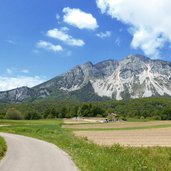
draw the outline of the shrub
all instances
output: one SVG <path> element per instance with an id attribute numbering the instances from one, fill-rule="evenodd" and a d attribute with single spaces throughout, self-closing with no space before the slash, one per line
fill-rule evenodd
<path id="1" fill-rule="evenodd" d="M 161 120 L 161 116 L 157 115 L 152 118 L 155 120 Z"/>
<path id="2" fill-rule="evenodd" d="M 47 119 L 49 119 L 56 118 L 51 114 L 49 114 L 47 117 Z"/>
<path id="3" fill-rule="evenodd" d="M 4 119 L 4 115 L 2 114 L 0 114 L 0 119 Z"/>
<path id="4" fill-rule="evenodd" d="M 41 115 L 35 111 L 30 111 L 27 113 L 26 114 L 24 118 L 27 120 L 32 120 L 41 119 Z"/>
<path id="5" fill-rule="evenodd" d="M 104 116 L 100 114 L 97 114 L 96 117 L 101 118 Z"/>
<path id="6" fill-rule="evenodd" d="M 21 112 L 14 108 L 9 108 L 6 113 L 5 118 L 8 119 L 19 120 L 23 119 L 23 117 L 21 113 Z"/>
<path id="7" fill-rule="evenodd" d="M 140 116 L 140 119 L 143 120 L 146 118 L 144 116 Z"/>

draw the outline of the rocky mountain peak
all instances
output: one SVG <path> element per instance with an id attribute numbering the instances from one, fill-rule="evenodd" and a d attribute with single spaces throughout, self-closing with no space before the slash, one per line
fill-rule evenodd
<path id="1" fill-rule="evenodd" d="M 126 98 L 138 98 L 154 96 L 171 96 L 171 62 L 168 62 L 160 60 L 152 60 L 148 58 L 141 55 L 129 55 L 129 56 L 120 61 L 118 61 L 111 59 L 107 60 L 94 64 L 91 62 L 87 62 L 81 65 L 78 65 L 69 71 L 46 82 L 33 88 L 23 87 L 8 91 L 0 92 L 0 101 L 7 102 L 20 102 L 25 100 L 32 99 L 44 98 L 48 96 L 52 96 L 58 92 L 58 96 L 62 92 L 69 95 L 77 95 L 81 96 L 82 91 L 88 95 L 96 97 L 101 97 L 105 96 L 119 100 Z"/>
<path id="2" fill-rule="evenodd" d="M 137 61 L 145 61 L 143 62 L 147 61 L 151 60 L 151 59 L 147 57 L 142 55 L 137 54 L 135 55 L 129 55 L 125 58 L 122 60 L 126 60 Z"/>
<path id="3" fill-rule="evenodd" d="M 87 62 L 86 63 L 81 65 L 82 68 L 89 68 L 93 67 L 93 63 L 89 61 Z"/>
<path id="4" fill-rule="evenodd" d="M 95 65 L 96 69 L 101 72 L 101 73 L 104 77 L 109 76 L 113 73 L 119 64 L 118 61 L 110 59 L 108 60 L 107 60 L 100 62 L 96 64 Z"/>

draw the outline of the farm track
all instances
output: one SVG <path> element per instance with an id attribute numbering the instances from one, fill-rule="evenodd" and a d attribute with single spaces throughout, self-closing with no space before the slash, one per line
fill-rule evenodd
<path id="1" fill-rule="evenodd" d="M 7 148 L 7 153 L 5 157 L 0 163 L 0 171 L 59 171 L 57 170 L 64 171 L 76 171 L 77 169 L 76 167 L 68 155 L 54 145 L 40 140 L 23 136 L 12 134 L 4 133 L 0 133 L 0 136 L 4 137 L 7 143 L 8 149 Z"/>
<path id="2" fill-rule="evenodd" d="M 154 126 L 162 125 L 166 125 L 170 124 L 171 126 L 171 121 L 150 121 L 146 122 L 122 122 L 106 123 L 102 123 L 90 124 L 92 123 L 88 124 L 79 124 L 79 121 L 77 124 L 73 124 L 69 125 L 71 124 L 66 125 L 68 124 L 63 125 L 63 128 L 80 129 L 96 129 L 101 128 L 105 129 L 106 127 L 106 129 L 111 128 L 122 128 L 137 127 Z"/>

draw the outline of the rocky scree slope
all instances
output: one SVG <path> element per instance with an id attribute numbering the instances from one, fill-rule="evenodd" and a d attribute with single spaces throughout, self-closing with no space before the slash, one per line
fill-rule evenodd
<path id="1" fill-rule="evenodd" d="M 171 96 L 171 62 L 164 61 L 160 60 L 152 60 L 149 58 L 139 55 L 131 55 L 120 61 L 112 60 L 108 60 L 100 62 L 96 64 L 92 64 L 90 61 L 82 65 L 79 65 L 62 75 L 56 77 L 46 82 L 36 86 L 32 88 L 24 87 L 19 88 L 12 90 L 0 92 L 0 102 L 20 102 L 28 100 L 33 100 L 41 98 L 50 97 L 55 97 L 59 99 L 64 97 L 77 99 L 78 97 L 84 101 L 94 100 L 98 100 L 102 97 L 106 97 L 111 98 L 118 100 L 129 98 L 138 98 L 156 96 Z M 84 100 L 84 98 L 87 94 L 87 96 Z"/>

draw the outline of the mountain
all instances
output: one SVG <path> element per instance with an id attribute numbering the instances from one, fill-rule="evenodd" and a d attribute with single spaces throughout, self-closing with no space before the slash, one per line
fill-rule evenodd
<path id="1" fill-rule="evenodd" d="M 92 64 L 90 61 L 82 65 L 79 65 L 69 71 L 46 82 L 36 86 L 32 88 L 24 87 L 19 88 L 12 90 L 0 92 L 0 102 L 20 102 L 28 100 L 33 100 L 47 97 L 51 98 L 60 99 L 72 99 L 85 101 L 89 101 L 107 99 L 111 98 L 119 100 L 127 98 L 138 98 L 156 96 L 171 96 L 171 62 L 164 61 L 160 60 L 152 60 L 149 58 L 139 55 L 131 55 L 120 61 L 112 60 L 108 60 L 100 62 L 96 64 Z"/>

